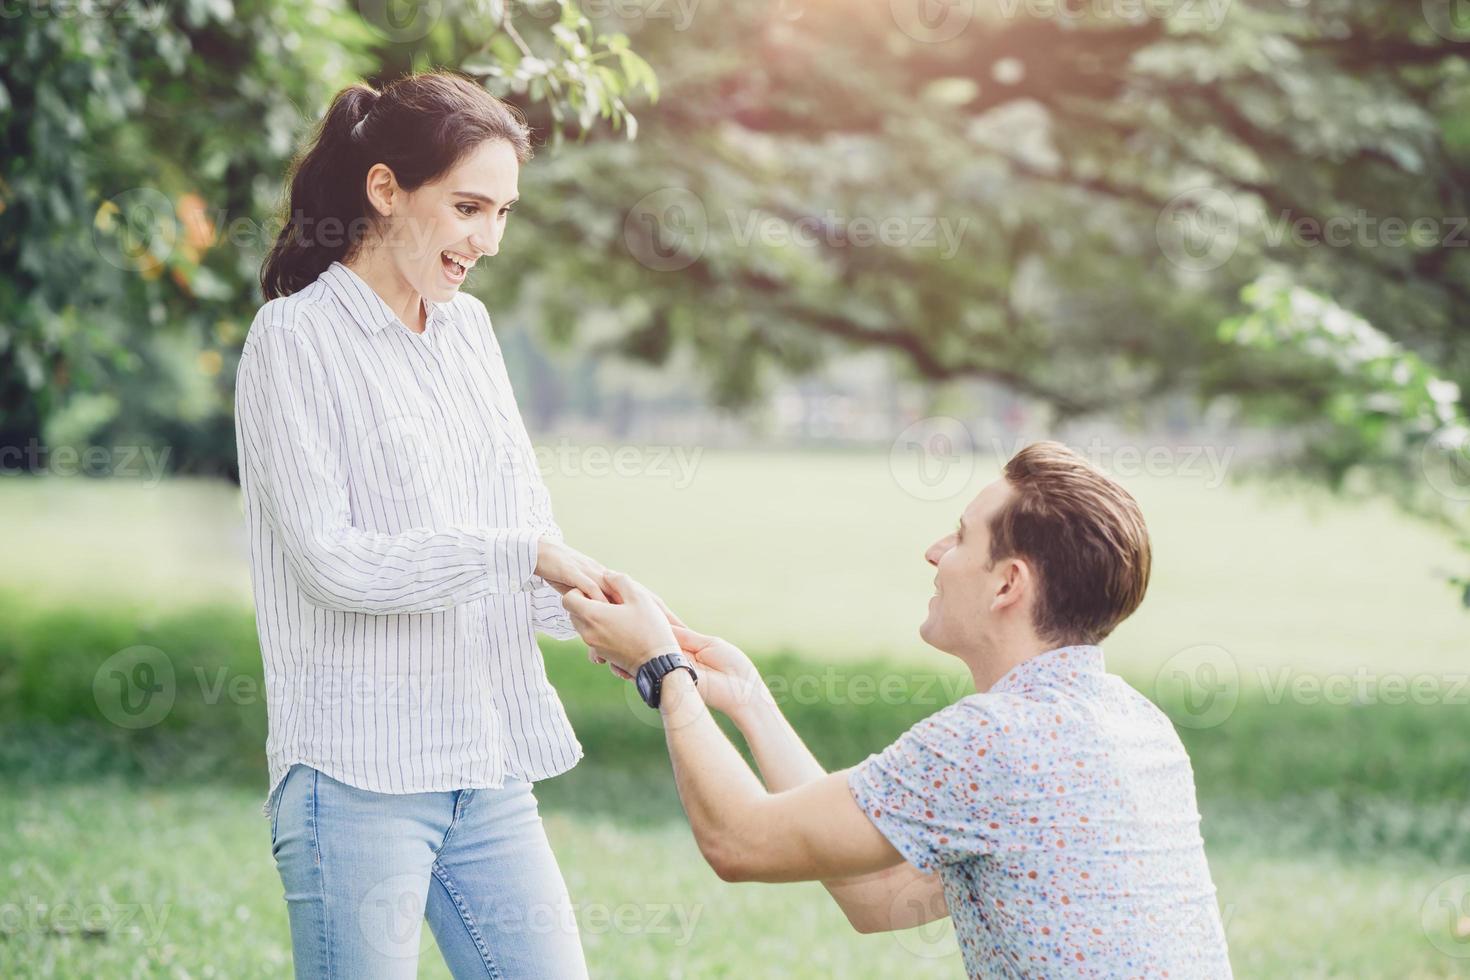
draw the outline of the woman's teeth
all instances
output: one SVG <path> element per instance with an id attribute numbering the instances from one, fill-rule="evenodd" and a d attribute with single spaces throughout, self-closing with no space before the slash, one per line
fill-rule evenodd
<path id="1" fill-rule="evenodd" d="M 459 277 L 462 277 L 467 274 L 468 266 L 448 252 L 444 252 L 440 254 L 452 273 Z"/>

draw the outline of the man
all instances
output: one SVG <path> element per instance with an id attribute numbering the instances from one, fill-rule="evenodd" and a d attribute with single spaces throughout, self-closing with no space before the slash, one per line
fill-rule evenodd
<path id="1" fill-rule="evenodd" d="M 950 914 L 970 976 L 1112 976 L 1229 977 L 1230 966 L 1202 842 L 1191 765 L 1169 721 L 1150 703 L 1105 669 L 1099 642 L 1139 606 L 1147 587 L 1151 552 L 1143 517 L 1129 493 L 1059 443 L 1040 443 L 1022 450 L 964 510 L 956 530 L 930 546 L 925 559 L 938 570 L 921 638 L 969 667 L 977 692 L 921 721 L 885 750 L 848 770 L 827 775 L 777 709 L 748 658 L 730 644 L 671 624 L 653 594 L 620 573 L 606 575 L 607 605 L 570 592 L 563 601 L 589 647 L 640 682 L 640 692 L 661 712 L 678 789 L 702 854 L 724 881 L 822 881 L 859 932 L 900 929 Z M 764 788 L 704 708 L 727 712 L 747 740 L 766 784 Z"/>

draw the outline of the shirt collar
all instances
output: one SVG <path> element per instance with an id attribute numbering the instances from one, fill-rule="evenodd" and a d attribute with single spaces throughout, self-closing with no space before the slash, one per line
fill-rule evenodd
<path id="1" fill-rule="evenodd" d="M 1095 645 L 1072 645 L 1053 649 L 1034 656 L 1016 665 L 991 687 L 991 692 L 1002 692 L 1037 687 L 1055 687 L 1075 684 L 1081 677 L 1096 677 L 1106 672 L 1102 647 Z"/>
<path id="2" fill-rule="evenodd" d="M 356 273 L 340 261 L 333 261 L 320 277 L 332 294 L 343 306 L 354 321 L 368 333 L 375 334 L 393 324 L 402 324 L 399 318 L 377 292 Z M 426 333 L 431 325 L 444 322 L 447 316 L 447 305 L 423 299 L 429 311 L 426 321 Z"/>

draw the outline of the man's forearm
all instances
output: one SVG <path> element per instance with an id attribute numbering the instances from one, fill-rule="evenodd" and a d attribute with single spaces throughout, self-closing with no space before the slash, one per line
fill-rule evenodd
<path id="1" fill-rule="evenodd" d="M 665 727 L 668 750 L 680 798 L 702 854 L 722 877 L 728 877 L 729 861 L 751 842 L 742 839 L 753 809 L 768 795 L 735 747 L 715 723 L 687 670 L 676 670 L 664 676 L 660 702 Z"/>
<path id="2" fill-rule="evenodd" d="M 826 772 L 767 692 L 762 690 L 746 709 L 732 717 L 749 747 L 769 791 L 780 792 L 821 778 Z M 856 929 L 863 932 L 882 931 L 914 924 L 933 918 L 933 914 L 917 919 L 895 911 L 898 895 L 917 892 L 921 898 L 928 897 L 926 888 L 914 888 L 915 880 L 926 877 L 910 865 L 905 864 L 868 875 L 824 880 L 822 884 Z M 942 907 L 943 897 L 936 889 L 938 904 Z"/>
<path id="3" fill-rule="evenodd" d="M 827 773 L 767 693 L 763 691 L 745 710 L 732 718 L 749 747 L 768 791 L 779 792 L 822 778 Z"/>

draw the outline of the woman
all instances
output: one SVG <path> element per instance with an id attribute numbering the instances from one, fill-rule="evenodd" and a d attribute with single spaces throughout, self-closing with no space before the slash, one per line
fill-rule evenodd
<path id="1" fill-rule="evenodd" d="M 603 566 L 562 543 L 484 304 L 459 289 L 478 260 L 496 254 L 516 195 L 519 168 L 531 155 L 528 129 L 515 111 L 463 77 L 437 73 L 405 77 L 378 91 L 360 84 L 339 93 L 290 180 L 290 216 L 261 272 L 266 299 L 249 332 L 239 364 L 236 425 L 257 619 L 268 693 L 270 790 L 265 807 L 288 906 L 297 977 L 414 977 L 425 916 L 455 977 L 582 977 L 587 971 L 567 891 L 543 829 L 530 783 L 568 770 L 582 754 L 537 649 L 535 632 L 574 637 L 559 595 L 573 589 L 600 600 Z"/>

